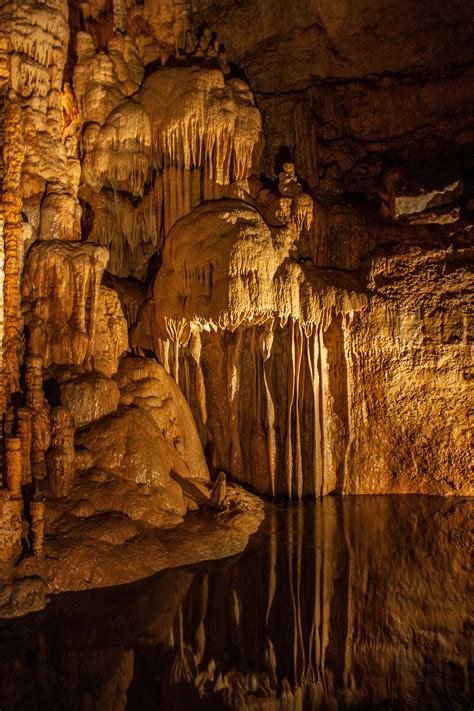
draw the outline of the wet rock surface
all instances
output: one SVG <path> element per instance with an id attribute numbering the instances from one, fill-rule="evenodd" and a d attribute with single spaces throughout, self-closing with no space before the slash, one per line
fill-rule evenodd
<path id="1" fill-rule="evenodd" d="M 224 505 L 218 514 L 210 509 L 189 514 L 183 522 L 184 506 L 178 513 L 173 509 L 163 512 L 166 501 L 161 491 L 155 491 L 150 487 L 139 490 L 108 474 L 96 470 L 80 477 L 70 497 L 48 501 L 45 527 L 46 539 L 40 560 L 26 555 L 13 572 L 6 563 L 1 570 L 1 617 L 17 617 L 45 607 L 50 595 L 65 591 L 82 590 L 119 585 L 144 578 L 160 570 L 196 563 L 205 560 L 235 555 L 244 549 L 250 535 L 256 531 L 264 518 L 263 501 L 235 485 L 228 485 Z"/>

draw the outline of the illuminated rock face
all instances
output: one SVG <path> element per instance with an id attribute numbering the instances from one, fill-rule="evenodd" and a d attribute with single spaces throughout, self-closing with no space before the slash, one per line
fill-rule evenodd
<path id="1" fill-rule="evenodd" d="M 293 495 L 338 493 L 469 493 L 469 455 L 465 446 L 471 390 L 469 378 L 472 337 L 469 331 L 469 306 L 463 292 L 472 288 L 472 279 L 463 262 L 469 251 L 460 251 L 454 260 L 441 249 L 427 246 L 414 265 L 409 247 L 374 252 L 366 267 L 366 286 L 352 276 L 295 262 L 289 252 L 298 235 L 294 226 L 271 228 L 256 209 L 237 201 L 208 202 L 177 223 L 168 236 L 163 252 L 163 264 L 154 284 L 155 336 L 148 345 L 163 357 L 191 400 L 215 468 L 224 468 L 261 491 Z M 186 386 L 186 367 L 193 372 L 194 387 Z M 165 351 L 159 339 L 170 339 L 176 346 Z M 436 282 L 450 264 L 452 269 L 441 285 Z"/>
<path id="2" fill-rule="evenodd" d="M 107 251 L 100 247 L 60 241 L 48 241 L 35 244 L 28 253 L 23 276 L 23 299 L 26 323 L 30 331 L 29 346 L 32 353 L 42 356 L 46 368 L 50 363 L 82 365 L 91 355 L 92 343 L 95 335 L 101 278 L 107 261 Z"/>
<path id="3" fill-rule="evenodd" d="M 106 117 L 102 116 L 104 101 L 88 107 L 87 120 L 84 136 L 86 150 L 83 165 L 84 193 L 97 214 L 89 239 L 107 246 L 110 251 L 109 271 L 118 276 L 146 277 L 149 258 L 162 245 L 163 239 L 175 222 L 203 200 L 220 198 L 234 181 L 246 181 L 257 166 L 262 142 L 261 117 L 248 86 L 242 80 L 232 79 L 226 81 L 220 69 L 196 66 L 159 69 L 144 80 L 138 94 L 119 103 Z M 80 83 L 78 91 L 87 91 L 88 84 Z M 89 67 L 89 76 L 96 82 L 98 78 Z"/>
<path id="4" fill-rule="evenodd" d="M 0 9 L 0 329 L 2 433 L 21 455 L 20 475 L 4 495 L 2 522 L 13 512 L 12 560 L 17 546 L 22 500 L 18 495 L 18 481 L 34 489 L 39 555 L 51 524 L 48 507 L 57 505 L 61 521 L 77 503 L 85 518 L 116 513 L 159 526 L 180 519 L 191 506 L 189 478 L 204 486 L 221 470 L 261 492 L 296 497 L 334 493 L 410 493 L 469 494 L 467 441 L 472 361 L 472 182 L 471 71 L 462 32 L 458 41 L 459 59 L 440 49 L 440 3 L 435 2 L 425 42 L 420 40 L 417 9 L 368 7 L 363 1 L 354 13 L 340 3 L 314 5 L 267 0 L 252 3 L 195 3 L 151 1 L 78 2 L 5 2 Z M 146 505 L 139 486 L 153 486 L 153 507 Z M 393 54 L 372 39 L 380 30 Z M 226 500 L 222 475 L 215 499 Z M 105 536 L 125 535 L 122 522 Z M 22 543 L 27 548 L 36 535 L 31 529 Z M 76 485 L 90 504 L 81 508 Z M 442 30 L 453 37 L 455 18 Z M 50 502 L 41 510 L 42 489 Z M 401 15 L 388 29 L 387 18 Z"/>

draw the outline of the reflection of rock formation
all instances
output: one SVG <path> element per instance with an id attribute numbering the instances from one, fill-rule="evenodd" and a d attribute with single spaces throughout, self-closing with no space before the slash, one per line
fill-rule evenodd
<path id="1" fill-rule="evenodd" d="M 405 497 L 365 497 L 342 502 L 331 497 L 314 505 L 272 508 L 247 553 L 242 558 L 191 572 L 178 569 L 131 586 L 57 599 L 49 610 L 34 618 L 1 624 L 0 653 L 0 704 L 7 710 L 24 707 L 34 688 L 44 707 L 51 707 L 50 699 L 61 698 L 71 708 L 87 708 L 84 688 L 108 710 L 118 688 L 127 708 L 221 708 L 240 709 L 389 708 L 420 709 L 465 708 L 468 704 L 468 662 L 470 645 L 468 615 L 469 552 L 465 537 L 470 515 L 469 503 Z M 133 669 L 123 672 L 127 655 L 134 657 Z M 27 661 L 38 658 L 36 667 Z"/>
<path id="2" fill-rule="evenodd" d="M 438 708 L 438 696 L 455 707 L 466 698 L 468 634 L 461 626 L 467 610 L 467 551 L 463 543 L 463 529 L 468 515 L 467 504 L 453 509 L 447 504 L 381 499 L 341 504 L 328 500 L 317 507 L 297 508 L 270 514 L 254 554 L 227 574 L 197 577 L 176 618 L 170 638 L 173 663 L 160 678 L 167 681 L 162 700 L 175 706 L 192 699 L 219 699 L 232 709 L 262 708 L 275 709 L 297 708 L 362 707 L 369 703 L 375 707 L 394 702 L 405 708 Z M 453 563 L 461 573 L 453 588 L 451 574 Z M 406 534 L 411 542 L 407 551 Z"/>

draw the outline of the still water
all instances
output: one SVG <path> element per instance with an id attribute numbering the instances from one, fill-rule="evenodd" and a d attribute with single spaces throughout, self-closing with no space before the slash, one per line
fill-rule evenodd
<path id="1" fill-rule="evenodd" d="M 27 709 L 108 710 L 271 709 L 473 709 L 469 688 L 471 645 L 468 602 L 468 586 L 472 500 L 402 497 L 335 498 L 298 505 L 268 505 L 265 522 L 241 556 L 191 568 L 171 570 L 142 582 L 117 588 L 57 596 L 44 611 L 20 619 L 0 622 L 0 711 Z"/>

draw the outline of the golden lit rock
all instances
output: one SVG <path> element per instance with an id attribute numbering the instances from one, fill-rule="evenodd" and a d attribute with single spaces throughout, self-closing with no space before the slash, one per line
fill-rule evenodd
<path id="1" fill-rule="evenodd" d="M 50 593 L 130 582 L 170 566 L 239 552 L 262 519 L 262 503 L 239 488 L 237 481 L 258 493 L 290 499 L 367 494 L 472 495 L 471 458 L 473 345 L 472 208 L 474 181 L 471 13 L 466 3 L 449 12 L 436 0 L 428 13 L 419 4 L 334 2 L 133 0 L 9 0 L 0 6 L 0 441 L 2 476 L 0 509 L 0 609 L 16 615 L 41 607 Z M 288 678 L 280 683 L 277 642 L 265 638 L 259 673 L 216 672 L 216 659 L 202 663 L 206 629 L 202 614 L 191 650 L 184 642 L 183 625 L 169 641 L 173 681 L 193 682 L 204 696 L 211 682 L 229 703 L 244 705 L 253 696 L 303 707 L 302 688 L 311 690 L 313 706 L 323 702 L 313 666 L 292 686 Z M 116 705 L 124 704 L 134 660 L 124 652 L 114 684 Z M 244 613 L 237 589 L 231 595 L 232 629 L 239 630 Z M 203 585 L 196 615 L 202 613 L 210 591 Z M 357 671 L 343 678 L 346 689 L 357 683 Z"/>

